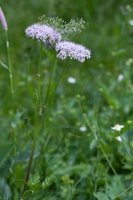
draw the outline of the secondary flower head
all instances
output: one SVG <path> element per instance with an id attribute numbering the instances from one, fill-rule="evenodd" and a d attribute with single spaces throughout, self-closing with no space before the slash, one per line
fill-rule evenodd
<path id="1" fill-rule="evenodd" d="M 35 23 L 37 24 L 34 24 L 28 27 L 27 28 L 25 31 L 25 32 L 28 38 L 29 37 L 30 37 L 34 39 L 35 37 L 38 41 L 42 41 L 46 44 L 53 45 L 58 42 L 60 42 L 62 38 L 60 33 L 55 30 L 51 27 L 47 25 L 39 23 Z"/>
<path id="2" fill-rule="evenodd" d="M 121 131 L 122 127 L 123 128 L 125 127 L 122 125 L 117 124 L 113 127 L 110 128 L 116 131 Z"/>
<path id="3" fill-rule="evenodd" d="M 9 30 L 8 29 L 7 23 L 3 12 L 1 6 L 0 8 L 0 20 L 5 31 Z"/>
<path id="4" fill-rule="evenodd" d="M 74 59 L 80 61 L 80 62 L 84 62 L 86 57 L 87 59 L 90 58 L 91 54 L 91 51 L 90 50 L 85 48 L 84 46 L 77 44 L 73 42 L 66 41 L 62 41 L 62 42 L 57 43 L 55 47 L 55 49 L 58 54 L 57 53 L 57 58 L 59 58 L 63 60 L 67 58 L 68 57 L 70 57 L 70 59 Z"/>

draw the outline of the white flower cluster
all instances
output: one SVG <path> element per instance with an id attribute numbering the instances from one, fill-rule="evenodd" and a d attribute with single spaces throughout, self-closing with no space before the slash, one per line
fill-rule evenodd
<path id="1" fill-rule="evenodd" d="M 57 31 L 57 29 L 51 26 L 40 23 L 36 23 L 26 28 L 25 32 L 27 36 L 27 37 L 31 37 L 33 39 L 35 38 L 39 41 L 45 42 L 43 43 L 48 46 L 51 46 L 56 49 L 55 50 L 57 54 L 56 57 L 61 59 L 63 60 L 67 58 L 68 57 L 70 57 L 70 59 L 74 59 L 80 61 L 80 62 L 84 62 L 86 58 L 89 59 L 91 55 L 91 51 L 83 46 L 84 45 L 77 44 L 73 42 L 67 41 L 63 41 L 60 31 Z M 71 25 L 70 28 L 72 29 Z"/>
<path id="2" fill-rule="evenodd" d="M 54 43 L 60 42 L 62 38 L 60 34 L 51 27 L 43 24 L 37 23 L 35 24 L 34 24 L 28 27 L 25 32 L 27 36 L 32 38 L 34 39 L 35 37 L 38 41 L 42 41 L 46 44 L 49 43 L 51 45 L 56 44 Z"/>
<path id="3" fill-rule="evenodd" d="M 90 58 L 91 53 L 90 50 L 86 49 L 84 46 L 77 44 L 76 44 L 72 42 L 66 41 L 61 42 L 57 43 L 55 49 L 57 53 L 58 51 L 57 58 L 59 58 L 63 60 L 67 58 L 68 57 L 70 57 L 70 59 L 74 59 L 80 61 L 80 62 L 84 62 L 85 60 L 85 58 Z"/>

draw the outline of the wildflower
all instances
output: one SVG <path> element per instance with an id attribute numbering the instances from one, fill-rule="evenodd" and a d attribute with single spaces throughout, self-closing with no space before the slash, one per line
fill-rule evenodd
<path id="1" fill-rule="evenodd" d="M 0 20 L 5 31 L 9 30 L 8 29 L 7 23 L 3 12 L 1 6 L 0 8 Z"/>
<path id="2" fill-rule="evenodd" d="M 60 42 L 62 38 L 60 33 L 55 30 L 51 27 L 50 26 L 38 23 L 34 24 L 26 28 L 25 32 L 27 36 L 27 37 L 31 37 L 32 39 L 36 38 L 38 41 L 42 41 L 46 44 L 45 45 L 49 44 L 47 45 L 53 45 L 57 42 Z"/>
<path id="3" fill-rule="evenodd" d="M 118 125 L 116 125 L 113 127 L 110 128 L 117 131 L 121 131 L 122 127 L 123 128 L 125 127 L 122 125 L 117 124 Z"/>
<path id="4" fill-rule="evenodd" d="M 121 82 L 123 80 L 124 76 L 123 74 L 119 74 L 118 79 L 117 77 L 118 82 Z"/>
<path id="5" fill-rule="evenodd" d="M 129 23 L 132 27 L 133 25 L 133 20 L 129 20 Z"/>
<path id="6" fill-rule="evenodd" d="M 72 77 L 70 77 L 67 79 L 68 83 L 74 84 L 75 82 L 76 84 L 76 79 Z"/>
<path id="7" fill-rule="evenodd" d="M 55 47 L 55 49 L 58 54 L 57 53 L 57 58 L 59 58 L 63 60 L 67 58 L 68 57 L 70 57 L 70 59 L 74 59 L 80 61 L 80 62 L 84 62 L 86 57 L 87 59 L 90 58 L 91 54 L 91 51 L 87 49 L 83 46 L 75 43 L 74 42 L 64 41 L 58 43 L 57 43 Z"/>
<path id="8" fill-rule="evenodd" d="M 122 142 L 122 140 L 121 136 L 117 136 L 116 139 L 117 140 L 120 142 Z"/>
<path id="9" fill-rule="evenodd" d="M 84 126 L 83 126 L 79 128 L 81 132 L 82 130 L 82 132 L 86 131 L 86 127 Z"/>

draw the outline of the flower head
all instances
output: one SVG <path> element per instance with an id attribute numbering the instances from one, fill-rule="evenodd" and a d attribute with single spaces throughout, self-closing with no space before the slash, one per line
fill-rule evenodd
<path id="1" fill-rule="evenodd" d="M 59 58 L 63 60 L 67 58 L 68 57 L 70 57 L 70 59 L 74 59 L 80 61 L 80 62 L 84 62 L 86 57 L 87 59 L 90 58 L 91 54 L 91 51 L 87 49 L 83 46 L 75 43 L 74 42 L 64 41 L 58 43 L 57 43 L 55 47 L 55 49 L 58 54 L 57 53 L 57 58 Z"/>
<path id="2" fill-rule="evenodd" d="M 1 6 L 0 8 L 0 20 L 5 31 L 9 30 L 8 29 L 7 23 L 3 12 Z"/>
<path id="3" fill-rule="evenodd" d="M 25 32 L 28 38 L 29 37 L 30 37 L 34 39 L 35 37 L 38 41 L 42 41 L 46 44 L 53 45 L 57 42 L 60 42 L 62 37 L 61 37 L 60 33 L 55 30 L 51 27 L 50 26 L 39 23 L 35 23 L 37 24 L 34 24 L 28 27 L 27 28 L 25 31 Z"/>
<path id="4" fill-rule="evenodd" d="M 121 131 L 122 127 L 123 128 L 125 127 L 122 125 L 117 124 L 113 127 L 110 128 L 116 131 Z"/>

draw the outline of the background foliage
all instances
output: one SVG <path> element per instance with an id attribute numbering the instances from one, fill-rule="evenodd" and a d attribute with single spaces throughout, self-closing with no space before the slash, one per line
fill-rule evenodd
<path id="1" fill-rule="evenodd" d="M 133 48 L 133 28 L 128 21 L 133 19 L 133 5 L 132 1 L 116 0 L 110 0 L 106 1 L 100 0 L 86 0 L 82 1 L 66 0 L 40 0 L 36 1 L 32 0 L 15 2 L 15 0 L 1 0 L 0 4 L 3 10 L 7 20 L 9 28 L 9 37 L 11 49 L 11 59 L 13 70 L 15 89 L 15 107 L 17 111 L 15 122 L 12 122 L 11 115 L 11 98 L 8 72 L 1 65 L 0 72 L 0 169 L 0 199 L 18 199 L 22 191 L 33 135 L 35 121 L 34 112 L 34 105 L 32 101 L 37 83 L 36 79 L 39 51 L 39 43 L 26 37 L 24 31 L 26 27 L 38 21 L 38 18 L 44 14 L 48 17 L 60 17 L 68 22 L 72 19 L 83 18 L 88 24 L 85 30 L 71 39 L 76 42 L 84 45 L 92 51 L 92 55 L 91 59 L 86 61 L 82 64 L 75 61 L 70 61 L 56 93 L 53 101 L 41 128 L 33 163 L 31 181 L 29 187 L 34 192 L 24 199 L 63 200 L 95 200 L 132 199 L 132 177 L 133 173 L 132 160 L 132 150 L 133 144 L 132 139 L 133 131 L 133 127 L 127 125 L 127 121 L 133 119 L 133 68 L 133 60 L 132 56 Z M 44 80 L 41 84 L 44 88 L 49 76 L 49 70 L 51 66 L 51 60 L 49 55 L 44 51 L 42 63 Z M 0 60 L 7 64 L 5 35 L 1 25 L 0 28 Z M 118 123 L 125 125 L 122 134 L 127 151 L 122 143 L 116 140 L 117 133 L 111 130 L 111 127 Z M 12 154 L 13 144 L 11 143 L 12 133 L 11 123 L 15 124 L 17 131 L 17 156 L 13 159 Z M 62 69 L 64 62 L 58 60 L 56 67 L 55 82 Z M 77 80 L 75 84 L 71 84 L 67 82 L 67 77 L 73 77 Z M 44 188 L 47 184 L 46 190 L 39 188 L 38 183 L 38 179 L 42 183 L 45 179 Z M 119 81 L 119 74 L 123 74 L 123 80 Z M 86 127 L 86 131 L 81 131 L 80 127 Z M 129 147 L 128 139 L 130 139 L 131 150 Z M 116 174 L 112 171 L 111 165 L 115 170 Z M 51 175 L 54 182 L 51 184 Z M 111 164 L 107 161 L 106 155 Z M 95 136 L 99 136 L 99 141 Z"/>

